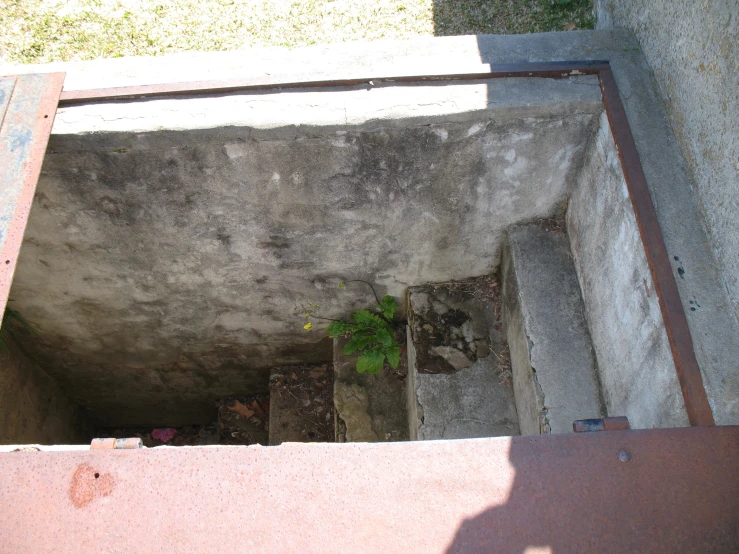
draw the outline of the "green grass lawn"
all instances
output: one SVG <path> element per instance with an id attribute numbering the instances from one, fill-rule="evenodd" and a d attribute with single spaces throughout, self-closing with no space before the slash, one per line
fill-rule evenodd
<path id="1" fill-rule="evenodd" d="M 593 28 L 592 0 L 201 0 L 0 0 L 0 58 L 7 62 L 35 63 L 139 55 L 154 55 L 185 51 L 233 50 L 250 46 L 296 46 L 356 40 L 399 39 L 417 36 L 493 33 L 504 34 L 561 30 L 568 21 L 582 29 Z"/>

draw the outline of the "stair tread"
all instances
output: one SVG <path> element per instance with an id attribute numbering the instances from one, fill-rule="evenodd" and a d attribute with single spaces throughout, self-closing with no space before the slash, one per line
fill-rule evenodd
<path id="1" fill-rule="evenodd" d="M 408 401 L 411 438 L 422 440 L 468 438 L 518 435 L 519 431 L 510 377 L 505 360 L 505 346 L 501 339 L 500 325 L 491 288 L 495 285 L 489 278 L 451 285 L 428 285 L 409 288 L 409 329 L 408 333 L 409 377 Z M 473 292 L 478 285 L 487 287 L 487 297 Z"/>

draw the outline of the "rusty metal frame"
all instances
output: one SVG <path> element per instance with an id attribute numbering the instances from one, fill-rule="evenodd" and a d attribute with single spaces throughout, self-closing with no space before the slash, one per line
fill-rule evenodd
<path id="1" fill-rule="evenodd" d="M 608 60 L 491 64 L 488 72 L 435 75 L 417 75 L 319 80 L 308 79 L 283 82 L 273 77 L 260 77 L 237 80 L 188 82 L 61 92 L 59 106 L 88 103 L 141 100 L 188 95 L 214 95 L 290 89 L 326 88 L 479 80 L 512 77 L 565 78 L 577 75 L 597 75 L 599 79 L 604 105 L 615 142 L 650 270 L 654 283 L 689 421 L 692 426 L 711 426 L 715 424 L 703 382 L 685 312 L 680 298 L 672 268 L 638 153 Z"/>
<path id="2" fill-rule="evenodd" d="M 2 320 L 34 195 L 66 73 L 50 73 L 41 75 L 9 76 L 3 80 L 14 80 L 12 86 L 2 96 L 7 95 L 7 102 L 0 103 L 7 107 L 0 114 L 0 202 L 7 202 L 12 211 L 5 236 L 0 237 L 0 324 Z"/>

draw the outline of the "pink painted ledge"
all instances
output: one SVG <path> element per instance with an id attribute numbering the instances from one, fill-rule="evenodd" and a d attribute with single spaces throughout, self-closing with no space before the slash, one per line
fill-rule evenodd
<path id="1" fill-rule="evenodd" d="M 574 552 L 736 551 L 739 541 L 739 427 L 714 427 L 483 439 L 371 444 L 290 444 L 277 447 L 206 447 L 95 451 L 91 450 L 0 453 L 0 550 L 11 552 L 218 552 Z"/>

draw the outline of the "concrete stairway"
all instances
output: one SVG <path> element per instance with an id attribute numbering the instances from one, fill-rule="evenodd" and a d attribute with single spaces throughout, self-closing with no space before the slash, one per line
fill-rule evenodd
<path id="1" fill-rule="evenodd" d="M 374 375 L 362 374 L 356 372 L 356 355 L 346 356 L 344 352 L 345 338 L 334 339 L 334 405 L 336 437 L 336 442 L 376 442 L 408 440 L 408 418 L 405 399 L 405 383 L 398 378 L 397 374 L 386 366 L 384 370 Z"/>
<path id="2" fill-rule="evenodd" d="M 585 319 L 580 289 L 570 253 L 568 237 L 563 233 L 548 230 L 536 225 L 523 225 L 509 229 L 507 245 L 504 249 L 501 271 L 503 290 L 503 318 L 505 331 L 510 349 L 516 405 L 522 434 L 571 433 L 573 420 L 602 417 L 603 413 L 595 360 Z"/>
<path id="3" fill-rule="evenodd" d="M 408 401 L 410 436 L 412 440 L 449 439 L 518 435 L 519 429 L 510 377 L 507 367 L 500 329 L 499 315 L 494 308 L 493 299 L 451 286 L 427 286 L 409 288 L 408 367 Z"/>

